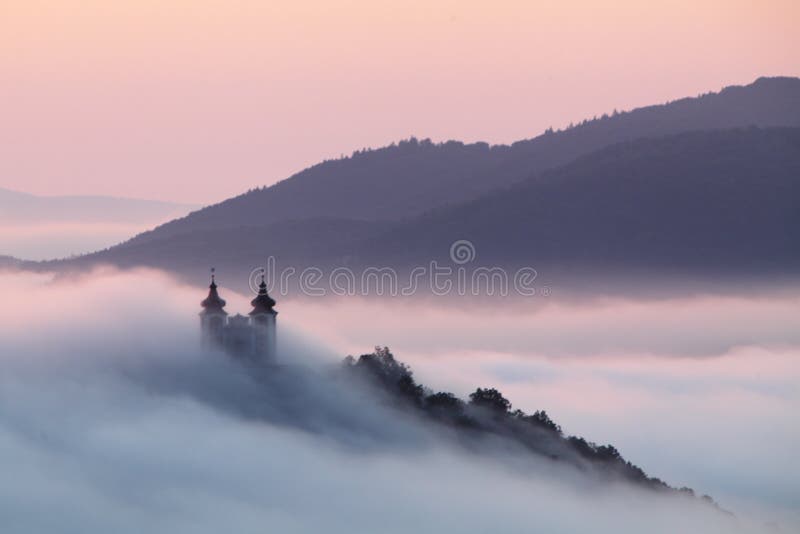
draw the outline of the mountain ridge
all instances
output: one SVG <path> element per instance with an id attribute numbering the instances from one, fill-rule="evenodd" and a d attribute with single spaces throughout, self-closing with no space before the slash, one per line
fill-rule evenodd
<path id="1" fill-rule="evenodd" d="M 448 260 L 449 245 L 457 239 L 473 240 L 481 260 L 506 265 L 530 264 L 555 272 L 627 269 L 661 270 L 689 275 L 718 270 L 733 272 L 796 272 L 797 257 L 789 243 L 799 227 L 793 198 L 800 198 L 795 185 L 800 151 L 795 142 L 800 121 L 800 78 L 759 79 L 752 84 L 590 121 L 563 132 L 553 132 L 509 146 L 411 140 L 377 150 L 358 151 L 348 158 L 323 162 L 273 186 L 253 191 L 198 211 L 108 249 L 65 262 L 42 264 L 40 268 L 80 268 L 99 263 L 158 267 L 199 280 L 209 264 L 232 270 L 238 278 L 273 255 L 286 265 L 332 267 L 392 266 L 402 268 L 434 259 Z M 719 128 L 731 122 L 785 122 L 789 126 Z M 605 135 L 611 126 L 623 124 L 621 116 L 640 125 L 616 132 L 617 143 Z M 754 213 L 749 227 L 730 212 Z M 705 127 L 663 134 L 676 128 L 699 123 Z M 714 196 L 715 190 L 729 195 L 727 207 Z M 739 113 L 740 103 L 756 99 L 760 102 Z M 633 175 L 652 178 L 649 189 Z M 727 235 L 736 230 L 740 244 Z M 783 162 L 784 168 L 775 167 L 774 157 Z M 762 173 L 764 184 L 753 182 Z M 686 226 L 689 214 L 695 227 Z M 582 153 L 598 143 L 600 148 Z"/>
<path id="2" fill-rule="evenodd" d="M 619 143 L 465 203 L 436 209 L 410 221 L 366 221 L 321 217 L 255 226 L 221 227 L 113 248 L 66 263 L 74 267 L 104 262 L 125 267 L 143 265 L 160 268 L 199 279 L 211 264 L 244 281 L 250 270 L 264 265 L 267 256 L 275 256 L 279 267 L 332 269 L 346 266 L 356 271 L 369 267 L 392 267 L 401 272 L 434 261 L 451 266 L 450 245 L 457 240 L 469 240 L 478 252 L 474 266 L 533 267 L 545 275 L 581 274 L 602 276 L 612 273 L 644 272 L 673 276 L 706 277 L 759 274 L 796 275 L 800 270 L 800 255 L 795 246 L 800 237 L 800 128 L 753 128 L 699 131 Z"/>
<path id="3" fill-rule="evenodd" d="M 658 136 L 692 130 L 721 129 L 748 126 L 800 126 L 800 78 L 762 78 L 746 86 L 730 86 L 720 91 L 601 117 L 564 130 L 546 132 L 534 138 L 515 142 L 510 145 L 468 144 L 452 141 L 437 144 L 413 138 L 381 148 L 355 152 L 347 158 L 323 161 L 269 187 L 253 190 L 169 222 L 130 239 L 134 243 L 191 231 L 229 226 L 264 224 L 312 216 L 325 216 L 367 220 L 401 220 L 415 217 L 439 206 L 469 201 L 497 187 L 513 184 L 541 171 L 559 166 L 605 146 L 646 136 Z"/>
<path id="4" fill-rule="evenodd" d="M 494 191 L 462 205 L 438 209 L 371 242 L 361 262 L 369 263 L 379 258 L 397 266 L 406 257 L 446 260 L 450 244 L 460 239 L 470 240 L 486 262 L 503 265 L 544 264 L 558 269 L 564 266 L 611 269 L 636 264 L 644 268 L 699 267 L 735 269 L 746 264 L 793 270 L 799 268 L 800 254 L 792 245 L 800 240 L 800 143 L 800 128 L 754 128 L 698 131 L 657 138 L 646 138 L 615 144 L 514 185 Z"/>
<path id="5" fill-rule="evenodd" d="M 73 221 L 136 222 L 146 219 L 173 217 L 180 213 L 198 208 L 197 205 L 154 200 L 100 195 L 38 195 L 0 187 L 0 222 L 8 221 L 43 222 L 62 221 L 66 220 Z"/>

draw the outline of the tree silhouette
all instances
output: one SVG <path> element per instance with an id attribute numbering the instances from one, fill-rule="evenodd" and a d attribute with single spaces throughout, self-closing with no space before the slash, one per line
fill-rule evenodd
<path id="1" fill-rule="evenodd" d="M 560 435 L 562 432 L 561 427 L 551 420 L 547 413 L 543 410 L 534 412 L 534 414 L 529 415 L 520 410 L 516 410 L 512 415 L 519 420 L 531 425 L 553 432 Z"/>
<path id="2" fill-rule="evenodd" d="M 580 461 L 579 465 L 591 464 L 602 474 L 614 478 L 621 478 L 654 490 L 673 491 L 690 496 L 695 494 L 688 488 L 674 489 L 658 478 L 650 477 L 639 467 L 625 460 L 613 445 L 598 445 L 578 436 L 563 436 L 561 427 L 542 409 L 530 414 L 518 409 L 511 413 L 511 403 L 497 388 L 478 388 L 470 394 L 468 404 L 449 392 L 432 393 L 421 384 L 417 383 L 409 366 L 397 360 L 387 347 L 376 347 L 372 353 L 360 355 L 357 359 L 351 356 L 345 358 L 341 367 L 344 372 L 364 379 L 387 394 L 391 404 L 396 408 L 424 415 L 439 424 L 448 425 L 465 445 L 481 436 L 493 435 L 512 440 L 531 451 L 557 461 Z M 704 496 L 704 502 L 717 506 L 710 497 Z"/>
<path id="3" fill-rule="evenodd" d="M 511 409 L 511 402 L 506 399 L 496 388 L 479 388 L 469 396 L 471 405 L 491 410 L 492 412 L 505 414 Z"/>
<path id="4" fill-rule="evenodd" d="M 396 395 L 398 399 L 409 403 L 417 407 L 422 407 L 423 403 L 424 391 L 423 387 L 417 384 L 413 378 L 411 369 L 405 364 L 396 360 L 388 347 L 382 347 L 376 346 L 373 353 L 361 355 L 357 361 L 351 356 L 346 357 L 343 363 L 345 368 L 351 368 L 373 380 L 377 380 L 385 390 Z"/>
<path id="5" fill-rule="evenodd" d="M 427 396 L 424 403 L 426 411 L 431 415 L 441 418 L 449 418 L 454 419 L 464 415 L 464 402 L 451 393 L 447 392 L 439 392 Z"/>

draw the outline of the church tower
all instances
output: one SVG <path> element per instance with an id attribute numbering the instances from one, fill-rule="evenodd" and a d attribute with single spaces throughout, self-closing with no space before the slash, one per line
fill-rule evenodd
<path id="1" fill-rule="evenodd" d="M 226 302 L 218 294 L 214 271 L 213 267 L 211 270 L 211 281 L 207 298 L 200 303 L 203 309 L 200 313 L 201 323 L 202 341 L 204 346 L 222 346 L 227 313 L 224 309 Z"/>
<path id="2" fill-rule="evenodd" d="M 253 309 L 249 314 L 254 332 L 254 338 L 255 352 L 263 362 L 275 362 L 276 358 L 276 317 L 278 313 L 274 308 L 276 301 L 268 295 L 263 272 L 258 294 L 251 302 Z"/>
<path id="3" fill-rule="evenodd" d="M 203 346 L 222 349 L 231 357 L 248 364 L 271 365 L 276 363 L 276 317 L 278 312 L 274 308 L 276 302 L 268 295 L 264 274 L 262 274 L 258 294 L 251 302 L 253 308 L 248 317 L 238 314 L 229 317 L 224 309 L 226 302 L 218 295 L 213 267 L 208 296 L 200 303 L 203 309 L 200 313 Z"/>

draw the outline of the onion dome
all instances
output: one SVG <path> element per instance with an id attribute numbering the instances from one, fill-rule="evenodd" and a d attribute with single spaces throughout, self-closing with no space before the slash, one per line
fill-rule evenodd
<path id="1" fill-rule="evenodd" d="M 273 308 L 277 302 L 269 296 L 267 292 L 267 287 L 264 279 L 264 275 L 262 273 L 262 279 L 259 288 L 258 294 L 251 302 L 253 309 L 249 314 L 251 316 L 264 313 L 273 314 L 278 314 Z"/>
<path id="2" fill-rule="evenodd" d="M 204 309 L 202 313 L 207 314 L 214 313 L 226 315 L 228 314 L 223 309 L 226 304 L 226 301 L 220 297 L 217 291 L 217 287 L 215 280 L 214 269 L 212 269 L 211 282 L 209 286 L 209 293 L 206 299 L 201 302 L 201 305 Z"/>

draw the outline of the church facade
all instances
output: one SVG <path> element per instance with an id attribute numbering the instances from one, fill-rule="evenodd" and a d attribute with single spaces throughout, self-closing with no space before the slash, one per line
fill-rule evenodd
<path id="1" fill-rule="evenodd" d="M 202 310 L 200 313 L 202 342 L 204 346 L 223 349 L 232 356 L 249 362 L 266 364 L 276 362 L 276 318 L 278 313 L 274 308 L 276 301 L 268 295 L 263 274 L 257 295 L 251 302 L 253 308 L 247 316 L 239 314 L 229 316 L 225 309 L 226 302 L 219 295 L 214 273 L 212 273 L 208 296 L 201 303 Z"/>

